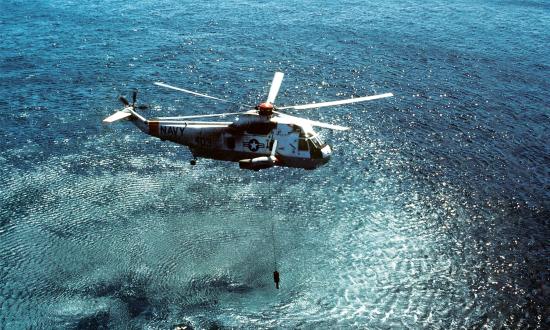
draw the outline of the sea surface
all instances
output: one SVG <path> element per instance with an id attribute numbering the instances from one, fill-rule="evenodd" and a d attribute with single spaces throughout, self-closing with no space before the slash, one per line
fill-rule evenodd
<path id="1" fill-rule="evenodd" d="M 107 328 L 169 329 L 181 324 L 196 329 L 237 328 L 495 329 L 550 328 L 550 4 L 547 0 L 307 1 L 112 1 L 0 0 L 0 329 Z M 242 170 L 234 163 L 200 159 L 195 168 L 188 164 L 192 157 L 187 148 L 148 137 L 126 122 L 104 125 L 100 121 L 122 106 L 116 99 L 138 88 L 138 102 L 152 105 L 142 113 L 146 117 L 239 111 L 239 107 L 162 89 L 151 84 L 156 80 L 251 105 L 265 100 L 274 71 L 285 73 L 277 105 L 301 104 L 390 92 L 396 97 L 371 102 L 290 113 L 353 128 L 346 132 L 320 131 L 335 151 L 329 164 L 314 170 L 274 168 L 257 172 Z M 281 289 L 275 290 L 272 275 L 275 268 L 281 273 Z"/>

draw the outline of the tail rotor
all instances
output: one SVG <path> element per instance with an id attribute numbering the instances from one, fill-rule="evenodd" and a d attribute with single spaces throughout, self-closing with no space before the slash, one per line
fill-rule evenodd
<path id="1" fill-rule="evenodd" d="M 123 103 L 125 107 L 130 106 L 130 104 L 127 99 L 123 96 L 119 96 L 119 101 L 120 99 L 121 103 Z"/>
<path id="2" fill-rule="evenodd" d="M 123 96 L 119 96 L 119 101 L 126 107 L 131 107 L 133 111 L 134 110 L 136 109 L 143 110 L 147 109 L 150 107 L 146 104 L 140 104 L 136 106 L 137 96 L 138 92 L 135 88 L 132 92 L 132 101 L 131 105 L 127 98 Z"/>
<path id="3" fill-rule="evenodd" d="M 131 105 L 127 98 L 121 95 L 118 99 L 124 105 L 123 109 L 116 112 L 102 121 L 105 123 L 111 123 L 123 119 L 131 117 L 132 115 L 145 120 L 138 114 L 133 111 L 137 109 L 142 110 L 149 109 L 149 106 L 145 104 L 136 105 L 137 97 L 137 89 L 132 90 L 132 102 Z"/>

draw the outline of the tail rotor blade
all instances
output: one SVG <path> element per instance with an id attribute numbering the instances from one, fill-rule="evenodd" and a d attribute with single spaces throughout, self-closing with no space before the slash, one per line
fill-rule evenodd
<path id="1" fill-rule="evenodd" d="M 273 104 L 278 93 L 284 76 L 284 72 L 276 72 L 272 81 L 267 100 L 266 102 L 269 103 Z"/>
<path id="2" fill-rule="evenodd" d="M 119 99 L 125 106 L 129 106 L 130 104 L 127 99 L 123 96 L 120 96 Z"/>

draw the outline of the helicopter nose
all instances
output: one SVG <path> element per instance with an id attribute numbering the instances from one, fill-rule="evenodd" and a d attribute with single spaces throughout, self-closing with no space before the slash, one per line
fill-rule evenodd
<path id="1" fill-rule="evenodd" d="M 331 147 L 328 145 L 327 145 L 321 149 L 322 157 L 323 159 L 328 161 L 332 153 Z"/>

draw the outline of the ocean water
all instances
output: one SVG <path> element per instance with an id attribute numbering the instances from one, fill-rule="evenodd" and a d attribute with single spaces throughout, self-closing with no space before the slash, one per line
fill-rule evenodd
<path id="1" fill-rule="evenodd" d="M 198 329 L 231 328 L 365 328 L 373 329 L 548 328 L 550 311 L 550 4 L 547 0 L 473 1 L 222 1 L 1 1 L 0 6 L 0 185 L 0 329 L 53 328 L 128 328 L 169 329 L 181 324 Z M 257 172 L 239 170 L 237 164 L 203 159 L 191 168 L 188 149 L 145 136 L 127 122 L 104 126 L 100 121 L 120 106 L 116 98 L 138 87 L 140 101 L 153 106 L 143 116 L 182 115 L 236 111 L 235 107 L 160 89 L 151 83 L 159 80 L 212 95 L 254 104 L 265 99 L 274 71 L 286 72 L 277 103 L 288 106 L 393 91 L 395 98 L 298 113 L 306 117 L 352 127 L 350 132 L 321 131 L 335 152 L 330 163 L 314 171 L 278 168 Z M 281 275 L 281 290 L 275 290 L 271 274 L 276 267 Z"/>

